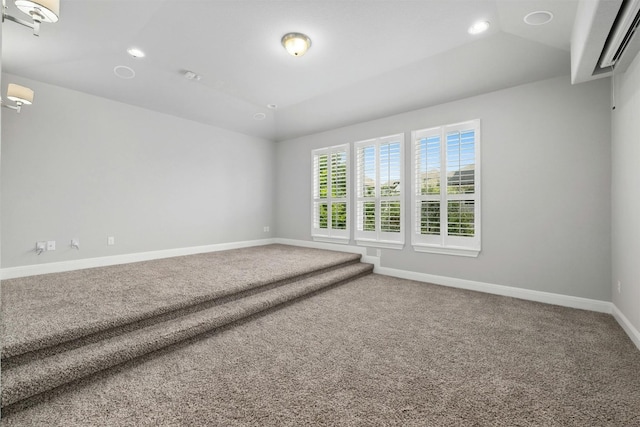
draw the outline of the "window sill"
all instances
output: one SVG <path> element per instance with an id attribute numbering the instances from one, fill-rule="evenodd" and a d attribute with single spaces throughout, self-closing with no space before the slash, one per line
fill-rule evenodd
<path id="1" fill-rule="evenodd" d="M 418 245 L 414 244 L 413 247 L 414 251 L 418 252 L 429 253 L 433 253 L 437 254 L 458 256 L 471 257 L 478 257 L 481 249 L 476 249 L 456 247 L 430 246 L 432 245 Z"/>
<path id="2" fill-rule="evenodd" d="M 382 248 L 389 249 L 397 249 L 399 250 L 404 248 L 404 243 L 397 242 L 381 241 L 360 240 L 356 240 L 357 245 L 362 246 Z"/>

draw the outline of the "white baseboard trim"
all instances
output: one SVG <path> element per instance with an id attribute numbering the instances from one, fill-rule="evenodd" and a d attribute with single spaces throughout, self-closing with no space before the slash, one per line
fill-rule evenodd
<path id="1" fill-rule="evenodd" d="M 366 247 L 348 245 L 315 241 L 308 241 L 280 238 L 275 238 L 275 243 L 287 245 L 319 249 L 329 250 L 352 253 L 356 253 L 362 255 L 362 261 L 374 265 L 374 270 L 380 266 L 380 262 L 379 257 L 372 256 L 368 256 Z"/>
<path id="2" fill-rule="evenodd" d="M 475 281 L 401 270 L 384 267 L 381 267 L 375 272 L 379 274 L 451 287 L 510 297 L 549 304 L 592 311 L 611 314 L 612 310 L 612 303 L 604 301 L 526 289 L 494 284 Z"/>
<path id="3" fill-rule="evenodd" d="M 355 253 L 362 253 L 363 261 L 374 264 L 374 273 L 384 275 L 445 286 L 465 289 L 533 301 L 580 309 L 611 314 L 613 305 L 611 302 L 545 292 L 468 280 L 409 271 L 385 267 L 381 267 L 379 257 L 366 256 L 366 248 L 355 246 L 335 245 L 310 241 L 276 238 L 276 243 L 280 243 L 290 245 L 332 250 Z"/>
<path id="4" fill-rule="evenodd" d="M 316 241 L 308 241 L 291 239 L 281 238 L 275 238 L 273 243 L 295 246 L 319 249 L 331 250 L 350 253 L 357 253 L 366 256 L 366 248 L 342 244 L 333 243 Z"/>
<path id="5" fill-rule="evenodd" d="M 612 314 L 616 320 L 627 334 L 635 345 L 640 351 L 640 331 L 637 330 L 626 317 L 618 308 L 615 304 L 612 304 L 613 309 Z"/>
<path id="6" fill-rule="evenodd" d="M 15 278 L 91 268 L 138 262 L 180 256 L 258 246 L 266 245 L 275 243 L 275 239 L 261 239 L 256 240 L 216 244 L 192 247 L 171 249 L 137 253 L 110 256 L 42 264 L 5 268 L 0 271 L 0 279 L 4 280 Z"/>

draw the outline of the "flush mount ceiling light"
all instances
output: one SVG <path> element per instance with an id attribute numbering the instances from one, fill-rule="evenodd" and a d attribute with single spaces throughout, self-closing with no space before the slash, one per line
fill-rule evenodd
<path id="1" fill-rule="evenodd" d="M 59 9 L 60 7 L 59 0 L 15 0 L 15 4 L 18 9 L 30 16 L 33 22 L 29 22 L 12 16 L 7 13 L 6 0 L 3 0 L 2 22 L 6 19 L 28 27 L 33 29 L 33 33 L 35 36 L 39 36 L 39 30 L 41 22 L 52 23 L 58 22 L 59 17 Z"/>
<path id="2" fill-rule="evenodd" d="M 139 48 L 131 47 L 127 49 L 127 51 L 132 57 L 136 58 L 140 58 L 145 57 L 145 53 L 141 50 Z"/>
<path id="3" fill-rule="evenodd" d="M 311 41 L 309 37 L 304 34 L 292 32 L 284 35 L 281 40 L 281 42 L 285 49 L 293 56 L 300 56 L 304 55 L 311 45 Z"/>
<path id="4" fill-rule="evenodd" d="M 524 17 L 524 22 L 528 24 L 533 26 L 542 25 L 546 24 L 552 20 L 554 16 L 551 12 L 547 11 L 536 11 L 528 14 Z"/>
<path id="5" fill-rule="evenodd" d="M 20 85 L 14 84 L 9 84 L 7 91 L 7 98 L 15 103 L 15 105 L 5 104 L 7 103 L 2 102 L 2 106 L 7 108 L 12 109 L 20 113 L 22 105 L 30 105 L 33 103 L 34 95 L 34 91 L 31 89 Z"/>
<path id="6" fill-rule="evenodd" d="M 487 21 L 478 21 L 468 28 L 468 33 L 472 35 L 476 35 L 484 32 L 487 31 L 491 24 Z"/>

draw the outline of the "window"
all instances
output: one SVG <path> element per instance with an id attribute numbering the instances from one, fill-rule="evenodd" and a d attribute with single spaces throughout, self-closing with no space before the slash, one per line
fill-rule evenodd
<path id="1" fill-rule="evenodd" d="M 350 238 L 349 231 L 349 215 L 348 190 L 349 186 L 348 161 L 349 145 L 342 145 L 312 151 L 313 178 L 312 233 L 313 240 L 343 243 L 348 243 Z"/>
<path id="2" fill-rule="evenodd" d="M 403 215 L 404 211 L 403 192 L 403 169 L 404 159 L 403 154 L 404 134 L 390 136 L 363 141 L 355 143 L 357 171 L 356 196 L 357 205 L 355 238 L 358 244 L 389 248 L 402 248 L 404 244 L 404 224 Z"/>
<path id="3" fill-rule="evenodd" d="M 467 256 L 477 256 L 481 250 L 480 228 L 480 120 L 473 120 L 468 122 L 415 131 L 412 134 L 413 181 L 412 196 L 412 244 L 416 251 L 440 253 Z"/>

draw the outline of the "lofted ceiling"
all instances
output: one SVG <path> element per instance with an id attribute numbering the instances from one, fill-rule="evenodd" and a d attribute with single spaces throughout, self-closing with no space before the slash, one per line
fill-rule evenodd
<path id="1" fill-rule="evenodd" d="M 578 0 L 129 0 L 61 0 L 60 21 L 55 24 L 43 24 L 38 38 L 27 28 L 6 21 L 2 27 L 2 67 L 5 72 L 235 131 L 274 140 L 281 140 L 374 119 L 491 91 L 570 73 L 570 41 Z M 281 37 L 287 32 L 303 32 L 312 39 L 312 46 L 304 57 L 291 57 L 280 44 Z M 527 13 L 541 10 L 551 11 L 555 17 L 549 24 L 530 26 L 522 20 Z M 467 33 L 467 28 L 478 19 L 492 22 L 488 32 L 474 36 Z M 136 71 L 132 80 L 116 77 L 114 67 L 124 65 Z M 132 58 L 126 50 L 134 45 L 147 53 L 144 58 Z M 187 80 L 182 73 L 188 69 L 202 76 L 199 81 Z M 9 14 L 22 15 L 9 0 Z M 264 112 L 265 120 L 254 120 L 254 114 Z M 277 109 L 268 109 L 267 104 L 277 104 Z"/>

